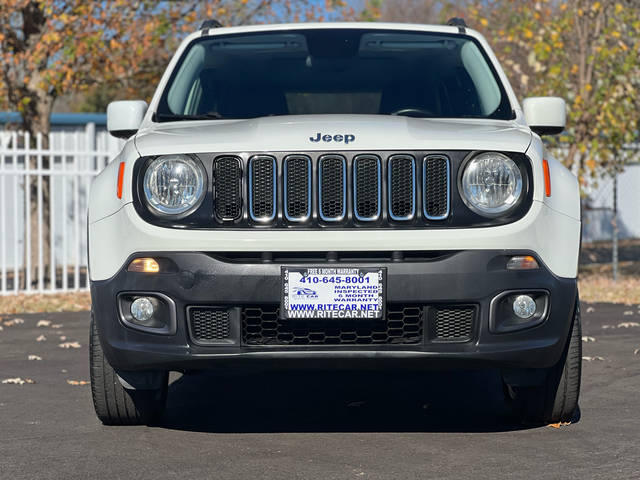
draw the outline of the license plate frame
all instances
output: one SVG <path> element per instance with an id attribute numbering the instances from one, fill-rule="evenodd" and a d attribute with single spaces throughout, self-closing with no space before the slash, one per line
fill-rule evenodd
<path id="1" fill-rule="evenodd" d="M 385 317 L 386 295 L 386 267 L 316 266 L 307 267 L 281 266 L 281 283 L 282 289 L 280 319 L 329 320 L 362 320 L 383 321 Z"/>

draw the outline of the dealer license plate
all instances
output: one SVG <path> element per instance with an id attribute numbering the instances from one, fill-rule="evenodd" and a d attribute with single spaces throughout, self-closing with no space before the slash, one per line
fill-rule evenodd
<path id="1" fill-rule="evenodd" d="M 303 318 L 324 319 L 383 319 L 385 268 L 318 267 L 308 268 L 282 267 L 283 296 L 282 300 L 281 317 L 287 319 Z"/>

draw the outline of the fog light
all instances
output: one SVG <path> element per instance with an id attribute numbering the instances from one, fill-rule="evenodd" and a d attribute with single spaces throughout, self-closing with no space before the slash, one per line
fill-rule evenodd
<path id="1" fill-rule="evenodd" d="M 136 299 L 131 303 L 130 310 L 131 314 L 135 320 L 139 322 L 144 323 L 148 322 L 153 316 L 155 310 L 154 305 L 151 299 L 147 297 L 141 297 Z"/>
<path id="2" fill-rule="evenodd" d="M 528 295 L 520 295 L 514 300 L 513 307 L 513 311 L 519 318 L 526 319 L 531 318 L 536 312 L 536 303 L 533 298 Z"/>

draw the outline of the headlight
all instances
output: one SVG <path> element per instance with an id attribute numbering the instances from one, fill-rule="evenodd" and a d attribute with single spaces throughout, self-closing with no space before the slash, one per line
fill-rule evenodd
<path id="1" fill-rule="evenodd" d="M 497 216 L 511 209 L 519 200 L 523 192 L 522 177 L 520 170 L 513 160 L 503 154 L 494 152 L 478 154 L 466 165 L 462 178 L 462 191 L 464 200 L 471 209 L 482 215 L 490 217 Z"/>
<path id="2" fill-rule="evenodd" d="M 159 157 L 150 162 L 144 176 L 144 193 L 149 206 L 158 213 L 165 215 L 182 215 L 198 206 L 203 197 L 205 172 L 200 163 L 185 155 L 168 155 Z"/>

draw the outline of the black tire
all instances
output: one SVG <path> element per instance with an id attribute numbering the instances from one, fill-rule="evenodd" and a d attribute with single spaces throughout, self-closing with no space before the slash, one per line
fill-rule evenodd
<path id="1" fill-rule="evenodd" d="M 573 421 L 578 410 L 578 404 L 581 381 L 582 347 L 581 322 L 579 301 L 576 301 L 573 316 L 571 329 L 563 355 L 558 363 L 547 371 L 544 383 L 541 387 L 530 387 L 526 388 L 505 386 L 505 394 L 507 398 L 515 408 L 522 421 L 527 422 L 549 424 Z"/>
<path id="2" fill-rule="evenodd" d="M 95 322 L 92 317 L 90 325 L 90 372 L 91 388 L 94 407 L 97 416 L 104 425 L 147 425 L 155 423 L 162 417 L 166 404 L 168 385 L 168 372 L 166 375 L 162 388 L 151 390 L 129 390 L 124 388 L 118 379 L 115 371 L 104 356 Z"/>

